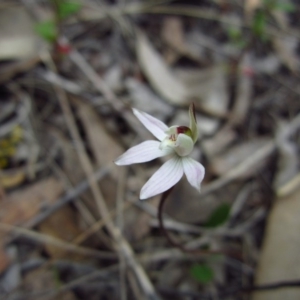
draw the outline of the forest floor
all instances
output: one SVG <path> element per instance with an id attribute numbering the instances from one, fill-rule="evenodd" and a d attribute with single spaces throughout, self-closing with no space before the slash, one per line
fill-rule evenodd
<path id="1" fill-rule="evenodd" d="M 300 215 L 299 131 L 300 125 L 300 42 L 300 5 L 298 1 L 260 0 L 146 1 L 118 0 L 1 0 L 0 8 L 0 299 L 10 300 L 53 299 L 67 300 L 184 299 L 255 299 L 300 299 L 300 290 L 290 285 L 300 286 Z M 154 137 L 137 119 L 131 108 L 145 112 L 171 126 L 189 126 L 189 105 L 194 102 L 199 135 L 191 156 L 205 167 L 205 176 L 199 192 L 190 185 L 184 176 L 171 192 L 163 209 L 164 231 L 160 227 L 158 216 L 161 194 L 146 200 L 139 200 L 140 189 L 166 160 L 164 156 L 147 163 L 119 167 L 113 162 L 129 148 Z M 260 287 L 265 287 L 268 291 L 252 292 Z"/>

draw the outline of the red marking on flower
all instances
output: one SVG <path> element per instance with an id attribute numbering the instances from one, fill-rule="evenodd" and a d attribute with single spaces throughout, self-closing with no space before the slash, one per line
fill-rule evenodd
<path id="1" fill-rule="evenodd" d="M 242 70 L 243 75 L 244 75 L 251 78 L 252 77 L 254 76 L 255 72 L 253 68 L 249 66 L 248 67 L 244 67 Z"/>
<path id="2" fill-rule="evenodd" d="M 57 47 L 58 52 L 62 54 L 69 54 L 71 51 L 71 46 L 67 44 L 58 44 Z"/>
<path id="3" fill-rule="evenodd" d="M 187 132 L 189 129 L 188 127 L 184 126 L 180 126 L 176 128 L 177 130 L 177 134 L 183 133 L 183 134 Z"/>

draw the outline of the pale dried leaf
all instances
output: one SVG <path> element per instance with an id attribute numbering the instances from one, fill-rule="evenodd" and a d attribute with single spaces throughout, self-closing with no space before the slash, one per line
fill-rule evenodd
<path id="1" fill-rule="evenodd" d="M 229 120 L 230 124 L 235 125 L 243 124 L 247 115 L 251 100 L 253 84 L 253 76 L 247 73 L 247 69 L 251 69 L 251 60 L 249 55 L 245 54 L 239 66 L 239 70 L 236 82 L 236 95 L 233 107 L 231 111 Z"/>
<path id="2" fill-rule="evenodd" d="M 237 134 L 231 127 L 227 126 L 221 129 L 212 137 L 203 141 L 202 145 L 206 154 L 210 159 L 214 158 L 217 154 L 219 154 L 224 151 L 224 149 L 228 146 L 237 138 Z"/>
<path id="3" fill-rule="evenodd" d="M 297 48 L 298 42 L 296 38 L 289 36 L 284 35 L 286 36 L 277 36 L 273 38 L 273 43 L 278 56 L 281 60 L 291 71 L 296 73 L 300 71 L 299 70 L 300 62 L 297 53 Z"/>
<path id="4" fill-rule="evenodd" d="M 32 18 L 30 16 L 24 8 L 16 6 L 8 6 L 0 10 L 0 60 L 17 59 L 25 58 L 37 55 L 43 44 L 41 40 L 35 33 L 33 27 L 34 26 Z"/>
<path id="5" fill-rule="evenodd" d="M 180 55 L 185 53 L 186 51 L 187 53 L 186 44 L 184 38 L 182 19 L 177 17 L 172 16 L 170 17 L 166 17 L 163 22 L 161 34 L 162 40 L 166 42 L 169 47 L 166 47 L 163 52 L 164 53 L 164 57 L 169 64 L 171 64 L 177 60 L 180 56 Z"/>
<path id="6" fill-rule="evenodd" d="M 49 177 L 26 188 L 7 195 L 4 200 L 0 204 L 0 222 L 12 225 L 16 225 L 24 223 L 34 217 L 44 207 L 53 204 L 63 190 L 61 183 L 54 178 Z M 10 262 L 10 259 L 4 249 L 4 239 L 5 233 L 0 232 L 0 274 L 6 269 Z"/>
<path id="7" fill-rule="evenodd" d="M 169 104 L 166 103 L 145 84 L 137 80 L 132 78 L 128 78 L 125 82 L 125 84 L 129 92 L 131 100 L 132 106 L 138 109 L 146 112 L 151 115 L 152 115 L 161 120 L 166 120 L 172 110 Z"/>
<path id="8" fill-rule="evenodd" d="M 228 171 L 241 164 L 248 158 L 255 154 L 258 150 L 259 151 L 270 143 L 270 139 L 266 138 L 256 138 L 258 139 L 253 139 L 243 143 L 241 143 L 228 149 L 226 152 L 214 158 L 211 167 L 214 173 L 220 176 L 225 175 L 229 172 Z M 254 174 L 264 166 L 264 162 L 259 161 L 256 165 L 249 169 L 242 175 L 238 178 L 247 178 Z"/>
<path id="9" fill-rule="evenodd" d="M 81 233 L 81 231 L 78 226 L 79 222 L 78 223 L 77 217 L 74 210 L 70 206 L 65 206 L 53 214 L 44 221 L 38 226 L 39 231 L 45 234 L 59 239 L 65 241 L 70 241 L 72 240 Z M 73 260 L 80 260 L 81 256 L 77 254 L 71 253 L 67 250 L 56 246 L 49 243 L 45 245 L 45 249 L 51 258 L 56 259 L 61 259 L 65 258 Z"/>
<path id="10" fill-rule="evenodd" d="M 154 88 L 160 95 L 171 103 L 177 105 L 181 105 L 186 104 L 189 97 L 189 93 L 187 89 L 183 83 L 179 79 L 175 77 L 173 73 L 170 69 L 157 51 L 153 47 L 145 36 L 141 32 L 137 36 L 137 40 L 136 49 L 138 57 L 139 63 L 144 73 Z"/>
<path id="11" fill-rule="evenodd" d="M 104 122 L 91 106 L 80 101 L 76 101 L 77 106 L 79 115 L 82 121 L 87 134 L 87 136 L 91 144 L 91 148 L 94 156 L 96 159 L 98 166 L 105 166 L 109 164 L 114 162 L 114 160 L 124 152 L 124 150 L 111 133 L 108 132 Z M 118 168 L 111 169 L 111 174 L 114 179 L 118 179 Z"/>
<path id="12" fill-rule="evenodd" d="M 276 193 L 278 197 L 284 197 L 288 196 L 294 192 L 300 185 L 300 173 L 299 173 L 296 175 L 278 189 L 277 189 Z"/>
<path id="13" fill-rule="evenodd" d="M 276 10 L 274 10 L 271 12 L 273 16 L 277 22 L 281 29 L 286 30 L 284 31 L 289 31 L 289 18 L 287 14 L 285 12 L 278 9 Z"/>
<path id="14" fill-rule="evenodd" d="M 261 7 L 263 3 L 263 1 L 261 0 L 246 0 L 244 4 L 244 8 L 246 19 L 250 22 L 252 21 L 255 10 Z"/>
<path id="15" fill-rule="evenodd" d="M 227 88 L 225 68 L 222 66 L 215 66 L 202 70 L 177 70 L 176 74 L 187 87 L 189 96 L 191 99 L 195 99 L 196 108 L 198 107 L 214 115 L 218 116 L 222 116 L 226 115 L 228 109 L 229 101 L 229 96 Z"/>
<path id="16" fill-rule="evenodd" d="M 287 135 L 286 125 L 280 122 L 276 134 L 277 147 L 279 154 L 279 158 L 277 166 L 277 169 L 274 182 L 274 188 L 277 193 L 281 188 L 283 186 L 291 180 L 298 172 L 298 151 L 297 146 Z"/>
<path id="17" fill-rule="evenodd" d="M 93 108 L 86 104 L 80 101 L 76 101 L 77 106 L 79 115 L 87 134 L 88 141 L 90 142 L 91 150 L 96 160 L 96 164 L 98 167 L 112 165 L 116 158 L 120 156 L 124 151 L 124 150 L 114 137 L 107 131 L 107 127 L 104 122 L 99 115 L 95 112 Z M 110 169 L 110 174 L 103 179 L 100 183 L 100 187 L 104 197 L 106 200 L 107 204 L 111 209 L 114 205 L 116 194 L 116 184 L 118 177 L 119 172 L 117 165 L 116 167 Z"/>
<path id="18" fill-rule="evenodd" d="M 256 74 L 259 73 L 272 74 L 276 73 L 279 69 L 281 64 L 279 59 L 277 55 L 272 54 L 262 57 L 256 57 L 252 59 L 251 66 L 253 70 Z"/>
<path id="19" fill-rule="evenodd" d="M 103 79 L 108 86 L 109 86 L 111 90 L 116 91 L 121 90 L 122 88 L 123 83 L 122 78 L 122 70 L 120 65 L 115 65 L 113 66 L 107 70 L 103 78 Z"/>
<path id="20" fill-rule="evenodd" d="M 176 49 L 180 50 L 184 49 L 184 37 L 183 26 L 181 18 L 175 17 L 166 17 L 164 20 L 162 28 L 162 39 L 167 42 L 170 46 Z"/>
<path id="21" fill-rule="evenodd" d="M 1 223 L 7 223 L 13 225 L 21 224 L 27 221 L 40 212 L 43 206 L 45 206 L 53 204 L 63 190 L 62 186 L 60 182 L 54 178 L 49 177 L 30 186 L 24 189 L 15 192 L 7 196 L 5 200 L 0 205 L 0 219 Z"/>
<path id="22" fill-rule="evenodd" d="M 287 197 L 278 199 L 275 203 L 269 216 L 265 236 L 265 238 L 256 276 L 256 284 L 260 285 L 282 281 L 296 280 L 300 278 L 300 250 L 300 234 L 299 236 L 300 220 L 299 216 L 300 208 L 300 191 L 298 185 L 298 190 L 293 194 Z M 293 300 L 300 299 L 300 289 L 296 287 L 294 288 L 290 288 L 267 291 L 259 292 L 254 293 L 253 300 L 279 300 L 286 299 Z"/>

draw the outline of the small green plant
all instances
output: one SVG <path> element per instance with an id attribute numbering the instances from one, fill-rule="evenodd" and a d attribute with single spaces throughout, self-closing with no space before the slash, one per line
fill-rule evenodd
<path id="1" fill-rule="evenodd" d="M 251 28 L 253 35 L 260 38 L 261 40 L 266 41 L 267 39 L 266 31 L 267 19 L 267 15 L 265 11 L 266 10 L 259 9 L 255 14 L 253 20 Z"/>
<path id="2" fill-rule="evenodd" d="M 190 270 L 190 274 L 194 280 L 195 279 L 198 282 L 202 284 L 207 284 L 211 282 L 214 278 L 214 273 L 212 269 L 207 265 L 203 263 L 201 264 L 193 264 Z"/>
<path id="3" fill-rule="evenodd" d="M 247 45 L 247 41 L 244 36 L 242 32 L 242 29 L 237 27 L 229 27 L 227 31 L 227 33 L 232 44 L 241 49 L 242 49 Z"/>
<path id="4" fill-rule="evenodd" d="M 58 12 L 59 16 L 61 19 L 65 19 L 70 16 L 77 13 L 81 8 L 81 4 L 77 2 L 65 1 L 56 1 L 59 3 L 58 8 Z"/>
<path id="5" fill-rule="evenodd" d="M 58 39 L 60 22 L 63 20 L 76 13 L 81 9 L 81 3 L 65 0 L 53 0 L 51 1 L 55 9 L 54 10 L 55 16 L 54 20 L 49 20 L 42 22 L 37 23 L 35 27 L 36 32 L 44 39 L 48 42 L 53 43 L 55 43 Z"/>
<path id="6" fill-rule="evenodd" d="M 264 0 L 262 4 L 262 7 L 257 10 L 254 16 L 251 28 L 254 35 L 264 41 L 268 40 L 268 37 L 266 33 L 266 26 L 272 12 L 277 11 L 290 12 L 294 12 L 295 10 L 295 6 L 291 3 L 287 3 L 281 0 Z"/>
<path id="7" fill-rule="evenodd" d="M 205 224 L 205 227 L 208 227 L 213 228 L 221 225 L 225 223 L 227 220 L 229 216 L 230 210 L 230 205 L 225 203 L 224 203 L 220 205 L 213 211 L 208 220 Z"/>
<path id="8" fill-rule="evenodd" d="M 52 43 L 56 41 L 58 33 L 57 30 L 57 26 L 56 28 L 55 22 L 50 20 L 51 21 L 48 21 L 40 22 L 35 25 L 35 29 L 38 34 L 44 39 L 48 42 Z"/>

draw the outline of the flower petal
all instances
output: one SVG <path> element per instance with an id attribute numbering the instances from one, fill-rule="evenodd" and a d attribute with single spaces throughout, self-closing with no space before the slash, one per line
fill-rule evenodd
<path id="1" fill-rule="evenodd" d="M 142 188 L 140 195 L 140 199 L 143 200 L 149 198 L 166 191 L 173 186 L 180 180 L 183 175 L 183 169 L 180 157 L 175 156 L 169 160 L 160 167 L 152 176 L 146 183 Z"/>
<path id="2" fill-rule="evenodd" d="M 204 177 L 205 173 L 205 169 L 202 164 L 189 157 L 186 157 L 182 158 L 182 161 L 184 172 L 190 184 L 194 187 L 199 191 L 200 191 L 200 185 Z"/>
<path id="3" fill-rule="evenodd" d="M 169 128 L 163 122 L 157 119 L 146 113 L 133 108 L 133 112 L 135 115 L 144 126 L 159 140 L 162 141 L 166 136 L 165 131 Z"/>
<path id="4" fill-rule="evenodd" d="M 179 156 L 185 156 L 189 155 L 192 151 L 194 146 L 194 142 L 193 142 L 192 138 L 187 135 L 183 134 L 179 134 L 175 143 L 175 148 L 174 148 L 176 152 Z"/>
<path id="5" fill-rule="evenodd" d="M 194 103 L 191 103 L 189 109 L 190 124 L 189 128 L 190 127 L 192 134 L 193 142 L 195 143 L 197 141 L 199 133 L 198 135 L 197 119 L 196 121 L 195 108 Z"/>
<path id="6" fill-rule="evenodd" d="M 150 161 L 156 158 L 164 156 L 170 154 L 174 152 L 173 149 L 169 148 L 161 149 L 158 147 L 160 146 L 160 142 L 159 141 L 155 141 L 149 140 L 151 141 L 146 141 L 135 146 L 129 149 L 123 154 L 119 157 L 117 159 L 115 162 L 118 165 L 128 165 L 137 163 L 141 163 Z"/>

